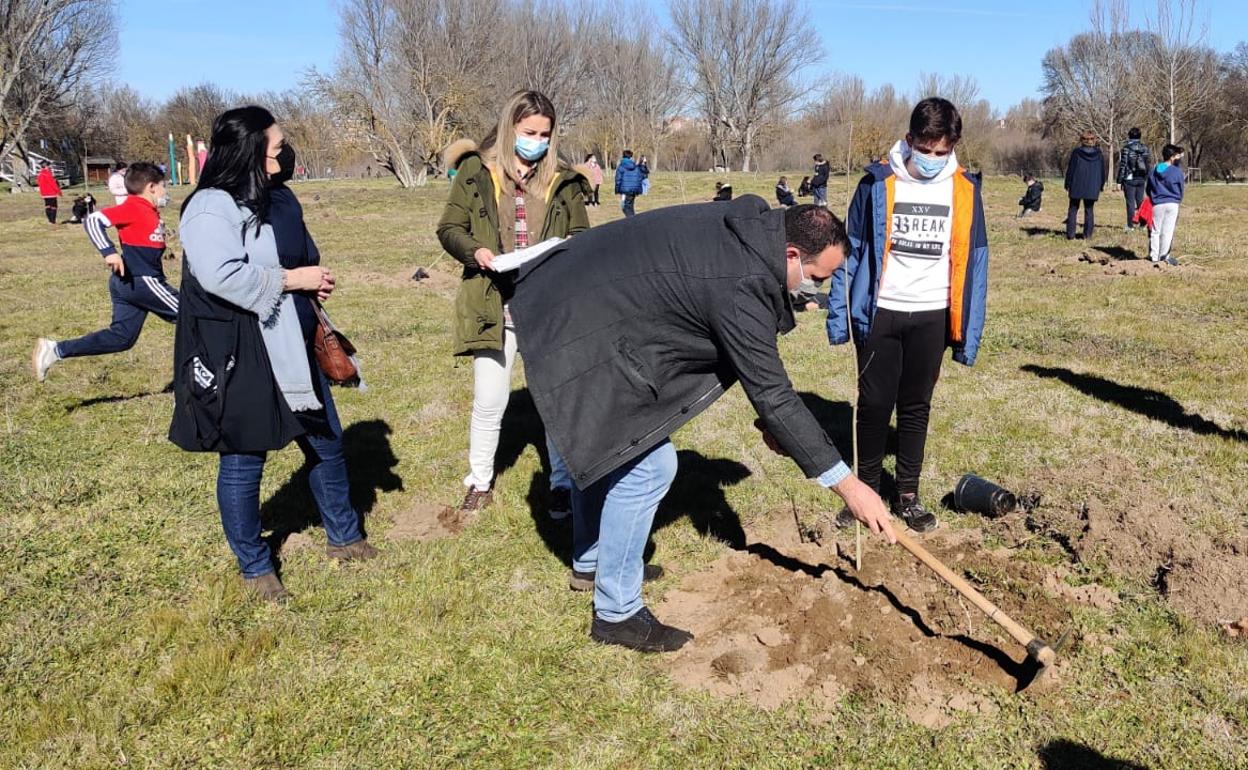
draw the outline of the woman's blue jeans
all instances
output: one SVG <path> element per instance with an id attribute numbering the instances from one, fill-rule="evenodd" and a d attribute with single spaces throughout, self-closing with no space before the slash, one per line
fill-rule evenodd
<path id="1" fill-rule="evenodd" d="M 677 471 L 677 454 L 669 439 L 617 469 L 583 491 L 574 485 L 572 492 L 573 544 L 573 568 L 579 572 L 595 572 L 594 610 L 597 617 L 608 622 L 620 622 L 629 618 L 642 608 L 643 554 L 658 506 L 672 485 Z"/>
<path id="2" fill-rule="evenodd" d="M 238 562 L 243 576 L 249 578 L 275 572 L 269 545 L 261 537 L 260 488 L 267 452 L 252 453 L 224 453 L 220 455 L 217 495 L 225 537 Z M 342 440 L 342 429 L 328 385 L 320 389 L 329 428 L 327 436 L 310 433 L 297 438 L 297 442 L 307 458 L 310 488 L 319 510 L 329 543 L 335 546 L 349 545 L 363 539 L 359 516 L 350 504 L 348 479 Z"/>

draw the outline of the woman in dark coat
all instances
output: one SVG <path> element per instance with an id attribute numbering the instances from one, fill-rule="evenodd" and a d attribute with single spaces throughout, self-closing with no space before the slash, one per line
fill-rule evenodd
<path id="1" fill-rule="evenodd" d="M 1081 201 L 1084 209 L 1083 239 L 1090 240 L 1094 231 L 1094 206 L 1108 179 L 1108 168 L 1103 155 L 1097 144 L 1096 136 L 1091 131 L 1084 131 L 1080 138 L 1080 145 L 1072 151 L 1065 173 L 1065 187 L 1069 196 L 1069 206 L 1066 224 L 1066 238 L 1071 241 L 1075 237 L 1077 213 Z"/>
<path id="2" fill-rule="evenodd" d="M 226 539 L 236 557 L 246 585 L 264 599 L 281 600 L 289 596 L 275 571 L 269 546 L 261 537 L 260 486 L 267 453 L 296 440 L 307 459 L 308 481 L 327 533 L 328 557 L 343 561 L 373 558 L 377 551 L 365 540 L 358 515 L 351 505 L 341 427 L 328 384 L 310 349 L 317 323 L 314 300 L 326 300 L 336 285 L 331 271 L 319 264 L 319 255 L 303 224 L 301 207 L 283 183 L 294 171 L 294 155 L 272 115 L 261 107 L 250 106 L 226 111 L 214 121 L 212 148 L 195 191 L 183 204 L 180 231 L 184 252 L 182 298 L 175 339 L 175 411 L 169 438 L 184 450 L 218 452 L 217 498 Z"/>

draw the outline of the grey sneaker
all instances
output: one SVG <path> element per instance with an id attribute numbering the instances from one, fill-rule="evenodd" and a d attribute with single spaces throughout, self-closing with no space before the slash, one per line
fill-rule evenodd
<path id="1" fill-rule="evenodd" d="M 294 597 L 284 586 L 275 573 L 268 574 L 250 578 L 244 578 L 244 584 L 262 600 L 275 602 L 284 602 Z"/>
<path id="2" fill-rule="evenodd" d="M 484 491 L 477 490 L 475 486 L 469 486 L 465 492 L 465 496 L 458 509 L 461 513 L 475 513 L 479 512 L 488 506 L 492 501 L 492 489 Z"/>
<path id="3" fill-rule="evenodd" d="M 44 382 L 47 372 L 53 365 L 61 360 L 56 351 L 57 342 L 46 338 L 39 338 L 32 352 L 32 370 L 38 382 Z"/>
<path id="4" fill-rule="evenodd" d="M 1166 263 L 1172 266 L 1179 266 L 1180 264 L 1179 260 L 1172 256 L 1168 255 L 1163 259 Z"/>
<path id="5" fill-rule="evenodd" d="M 361 540 L 345 546 L 335 546 L 331 545 L 327 547 L 327 557 L 343 562 L 354 561 L 364 561 L 372 559 L 380 555 L 379 551 L 365 540 Z"/>
<path id="6" fill-rule="evenodd" d="M 582 572 L 572 569 L 569 578 L 569 588 L 574 591 L 582 592 L 593 591 L 596 572 Z M 643 564 L 643 583 L 652 582 L 662 577 L 666 573 L 661 566 L 652 564 Z"/>
<path id="7" fill-rule="evenodd" d="M 914 493 L 901 494 L 899 499 L 891 505 L 892 514 L 905 522 L 910 529 L 918 533 L 925 533 L 933 531 L 938 528 L 938 521 L 934 514 L 924 508 Z"/>

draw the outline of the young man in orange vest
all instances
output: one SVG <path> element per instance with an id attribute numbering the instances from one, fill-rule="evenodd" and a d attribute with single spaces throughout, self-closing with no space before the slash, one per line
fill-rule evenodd
<path id="1" fill-rule="evenodd" d="M 955 105 L 942 98 L 927 98 L 914 107 L 906 137 L 894 145 L 886 160 L 869 166 L 850 204 L 846 224 L 851 247 L 843 267 L 834 274 L 829 300 L 828 332 L 831 344 L 856 343 L 859 374 L 858 429 L 858 476 L 878 493 L 891 416 L 897 410 L 896 497 L 891 501 L 892 512 L 917 533 L 935 530 L 938 519 L 922 505 L 918 495 L 932 396 L 946 347 L 952 348 L 953 360 L 968 366 L 974 364 L 984 323 L 987 286 L 988 248 L 979 181 L 958 164 L 955 152 L 963 124 Z M 841 526 L 853 524 L 854 518 L 843 510 L 836 523 Z M 847 283 L 849 311 L 846 315 Z"/>

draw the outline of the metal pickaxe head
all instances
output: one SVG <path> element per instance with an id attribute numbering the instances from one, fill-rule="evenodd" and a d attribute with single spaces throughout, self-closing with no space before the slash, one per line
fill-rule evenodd
<path id="1" fill-rule="evenodd" d="M 1064 648 L 1069 639 L 1071 631 L 1068 627 L 1058 638 L 1054 644 L 1050 645 L 1038 637 L 1026 645 L 1027 656 L 1017 681 L 1016 693 L 1022 691 L 1037 681 L 1042 679 L 1055 663 L 1059 651 Z"/>

